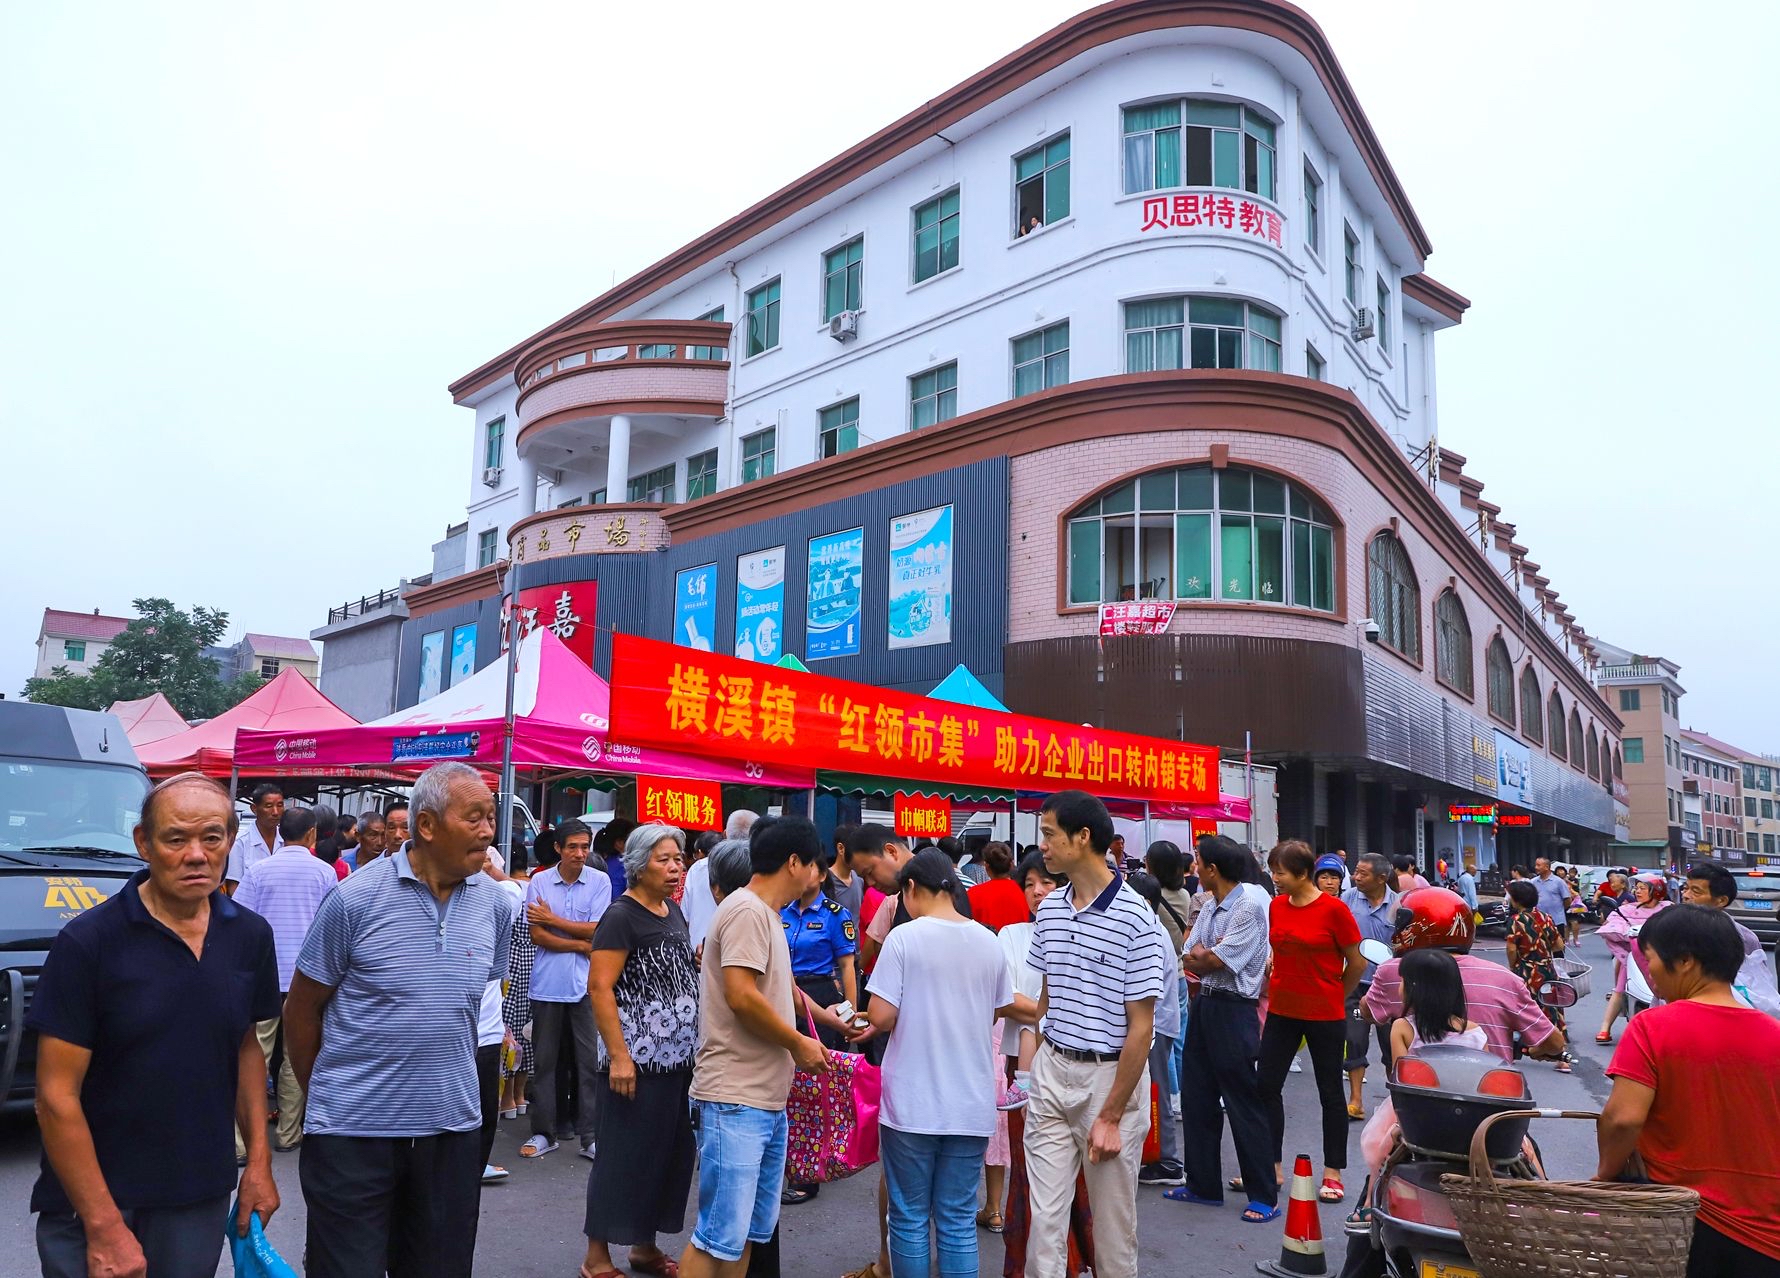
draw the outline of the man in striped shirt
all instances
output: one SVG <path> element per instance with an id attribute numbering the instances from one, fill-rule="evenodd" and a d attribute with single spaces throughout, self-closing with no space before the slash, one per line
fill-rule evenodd
<path id="1" fill-rule="evenodd" d="M 1040 832 L 1047 869 L 1070 879 L 1067 887 L 1051 893 L 1039 908 L 1027 962 L 1045 980 L 1040 1000 L 1040 1048 L 1034 1061 L 1024 1141 L 1031 1211 L 1028 1252 L 1030 1278 L 1066 1278 L 1066 1234 L 1077 1175 L 1084 1174 L 1096 1223 L 1095 1278 L 1136 1278 L 1136 1189 L 1142 1143 L 1148 1127 L 1147 1067 L 1156 1002 L 1170 973 L 1165 938 L 1144 900 L 1113 874 L 1106 857 L 1115 831 L 1103 802 L 1081 791 L 1063 791 L 1048 799 L 1040 812 Z"/>

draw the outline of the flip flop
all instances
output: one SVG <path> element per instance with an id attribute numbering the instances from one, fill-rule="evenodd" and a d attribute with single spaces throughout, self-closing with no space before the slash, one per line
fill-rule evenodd
<path id="1" fill-rule="evenodd" d="M 679 1267 L 677 1262 L 665 1254 L 643 1260 L 629 1259 L 629 1265 L 632 1272 L 650 1275 L 654 1278 L 678 1278 Z"/>
<path id="2" fill-rule="evenodd" d="M 1279 1219 L 1283 1213 L 1281 1208 L 1277 1206 L 1269 1207 L 1252 1201 L 1244 1210 L 1241 1217 L 1242 1222 L 1255 1224 L 1266 1223 Z"/>
<path id="3" fill-rule="evenodd" d="M 1613 1036 L 1609 1033 L 1598 1033 L 1595 1037 L 1596 1044 L 1606 1045 L 1610 1044 L 1614 1041 Z"/>
<path id="4" fill-rule="evenodd" d="M 1165 1190 L 1161 1197 L 1169 1201 L 1209 1207 L 1222 1207 L 1226 1204 L 1223 1198 L 1209 1198 L 1196 1195 L 1186 1185 Z"/>
<path id="5" fill-rule="evenodd" d="M 1325 1176 L 1322 1181 L 1318 1194 L 1319 1200 L 1324 1203 L 1339 1203 L 1345 1199 L 1345 1189 L 1341 1182 Z"/>

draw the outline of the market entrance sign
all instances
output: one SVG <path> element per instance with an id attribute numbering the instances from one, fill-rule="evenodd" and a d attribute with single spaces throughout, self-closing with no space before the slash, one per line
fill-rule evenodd
<path id="1" fill-rule="evenodd" d="M 611 688 L 611 735 L 622 740 L 711 756 L 847 771 L 902 779 L 1032 790 L 1081 788 L 1103 796 L 1175 803 L 1218 802 L 1218 753 L 1214 748 L 971 707 L 784 668 L 767 669 L 739 659 L 622 634 L 614 636 Z"/>

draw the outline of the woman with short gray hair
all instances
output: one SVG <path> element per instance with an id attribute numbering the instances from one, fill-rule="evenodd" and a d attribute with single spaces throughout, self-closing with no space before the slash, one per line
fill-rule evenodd
<path id="1" fill-rule="evenodd" d="M 607 1278 L 616 1271 L 610 1245 L 629 1245 L 629 1268 L 635 1273 L 674 1278 L 678 1266 L 655 1244 L 659 1233 L 681 1233 L 695 1159 L 688 1100 L 699 1022 L 699 978 L 685 919 L 673 897 L 683 878 L 683 833 L 667 825 L 645 824 L 629 832 L 621 852 L 627 887 L 602 916 L 592 941 L 588 990 L 601 1043 L 602 1066 L 596 1077 L 594 1166 L 589 1177 L 584 1232 L 589 1240 L 582 1278 Z"/>

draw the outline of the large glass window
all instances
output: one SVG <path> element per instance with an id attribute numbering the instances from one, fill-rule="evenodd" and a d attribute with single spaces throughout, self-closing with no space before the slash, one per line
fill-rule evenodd
<path id="1" fill-rule="evenodd" d="M 1069 322 L 1065 321 L 1013 340 L 1012 347 L 1013 371 L 1013 395 L 1017 397 L 1066 384 L 1069 380 Z"/>
<path id="2" fill-rule="evenodd" d="M 1126 108 L 1123 114 L 1124 188 L 1126 194 L 1178 186 L 1222 187 L 1244 190 L 1270 200 L 1276 199 L 1275 126 L 1269 119 L 1243 104 L 1199 99 L 1187 99 Z"/>
<path id="3" fill-rule="evenodd" d="M 1379 628 L 1380 642 L 1414 661 L 1421 661 L 1419 618 L 1419 587 L 1412 563 L 1402 543 L 1390 532 L 1381 532 L 1372 541 L 1368 554 L 1371 617 Z"/>
<path id="4" fill-rule="evenodd" d="M 1281 318 L 1263 307 L 1235 299 L 1212 297 L 1176 297 L 1126 303 L 1125 310 L 1127 373 L 1186 368 L 1242 368 L 1281 371 Z"/>
<path id="5" fill-rule="evenodd" d="M 741 471 L 741 482 L 744 484 L 772 476 L 775 470 L 776 454 L 776 428 L 769 428 L 745 437 L 741 441 L 742 454 Z"/>
<path id="6" fill-rule="evenodd" d="M 747 294 L 747 354 L 753 356 L 779 346 L 780 304 L 781 283 L 777 278 Z"/>
<path id="7" fill-rule="evenodd" d="M 687 501 L 712 494 L 717 490 L 716 479 L 718 456 L 715 448 L 687 458 Z"/>
<path id="8" fill-rule="evenodd" d="M 1474 696 L 1474 681 L 1472 635 L 1462 603 L 1454 591 L 1448 589 L 1438 597 L 1435 610 L 1436 642 L 1436 676 L 1451 687 L 1469 697 Z"/>
<path id="9" fill-rule="evenodd" d="M 1014 160 L 1015 199 L 1016 211 L 1014 234 L 1018 237 L 1068 217 L 1070 213 L 1070 136 L 1066 133 L 1018 156 Z"/>
<path id="10" fill-rule="evenodd" d="M 688 347 L 688 358 L 695 360 L 727 360 L 729 356 L 727 347 L 692 345 Z M 720 322 L 724 320 L 724 307 L 719 307 L 695 318 L 701 321 L 711 321 Z"/>
<path id="11" fill-rule="evenodd" d="M 485 468 L 498 469 L 503 463 L 504 415 L 487 423 L 485 437 Z"/>
<path id="12" fill-rule="evenodd" d="M 1560 759 L 1567 759 L 1568 753 L 1566 725 L 1560 696 L 1555 686 L 1549 694 L 1546 710 L 1546 718 L 1549 735 L 1549 747 L 1551 754 Z"/>
<path id="13" fill-rule="evenodd" d="M 910 378 L 910 426 L 917 430 L 949 419 L 957 415 L 957 363 L 952 362 Z"/>
<path id="14" fill-rule="evenodd" d="M 1380 348 L 1388 357 L 1391 351 L 1391 328 L 1390 324 L 1391 306 L 1391 291 L 1383 277 L 1379 276 L 1376 281 L 1376 300 L 1377 310 L 1376 325 Z"/>
<path id="15" fill-rule="evenodd" d="M 841 311 L 860 310 L 862 303 L 863 235 L 824 255 L 824 280 L 822 321 L 826 322 Z"/>
<path id="16" fill-rule="evenodd" d="M 1624 761 L 1633 764 L 1642 764 L 1644 760 L 1644 743 L 1642 737 L 1634 737 L 1622 739 L 1623 757 Z M 1752 808 L 1749 815 L 1754 816 Z"/>
<path id="17" fill-rule="evenodd" d="M 1068 526 L 1068 599 L 1073 606 L 1139 599 L 1214 600 L 1267 603 L 1333 612 L 1335 606 L 1333 526 L 1328 511 L 1306 491 L 1275 476 L 1239 468 L 1219 470 L 1203 465 L 1146 474 L 1072 513 Z"/>
<path id="18" fill-rule="evenodd" d="M 819 456 L 829 458 L 854 450 L 858 445 L 859 397 L 853 397 L 819 411 Z"/>
<path id="19" fill-rule="evenodd" d="M 1348 302 L 1356 306 L 1359 304 L 1359 292 L 1361 272 L 1359 240 L 1350 225 L 1343 223 L 1344 276 L 1344 294 Z"/>
<path id="20" fill-rule="evenodd" d="M 1530 663 L 1523 669 L 1520 679 L 1520 703 L 1523 735 L 1531 742 L 1538 744 L 1544 741 L 1542 699 L 1540 684 L 1534 667 Z"/>
<path id="21" fill-rule="evenodd" d="M 961 221 L 960 192 L 954 190 L 915 208 L 913 215 L 914 281 L 920 282 L 959 265 L 960 259 L 960 233 Z"/>
<path id="22" fill-rule="evenodd" d="M 1486 673 L 1488 708 L 1491 714 L 1512 726 L 1515 722 L 1515 691 L 1512 664 L 1505 642 L 1498 636 L 1491 641 L 1486 651 Z"/>
<path id="23" fill-rule="evenodd" d="M 637 502 L 672 503 L 675 499 L 675 467 L 671 463 L 629 480 L 627 500 Z"/>

